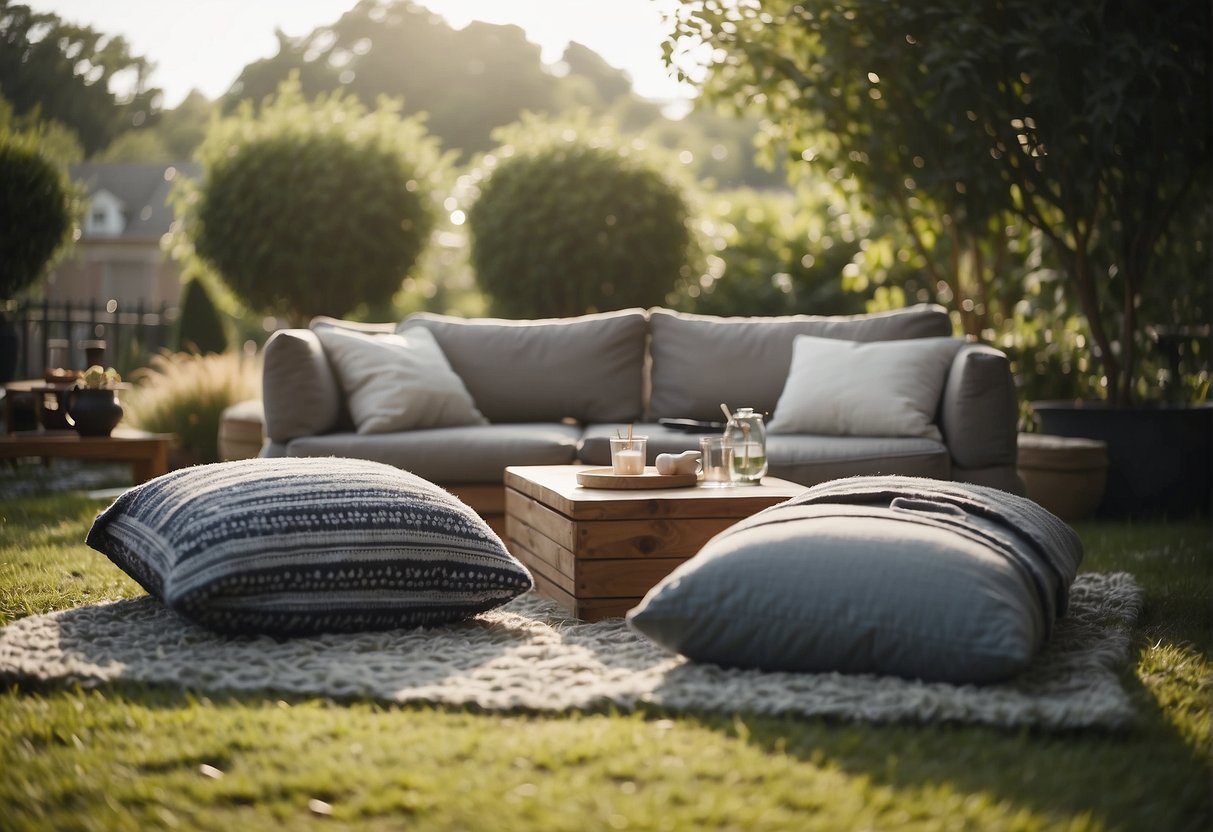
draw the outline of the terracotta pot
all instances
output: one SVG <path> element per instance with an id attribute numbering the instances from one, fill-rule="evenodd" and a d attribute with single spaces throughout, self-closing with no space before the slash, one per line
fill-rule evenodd
<path id="1" fill-rule="evenodd" d="M 96 437 L 108 437 L 123 417 L 123 409 L 114 391 L 106 389 L 74 389 L 67 394 L 67 406 L 68 420 L 81 436 Z"/>

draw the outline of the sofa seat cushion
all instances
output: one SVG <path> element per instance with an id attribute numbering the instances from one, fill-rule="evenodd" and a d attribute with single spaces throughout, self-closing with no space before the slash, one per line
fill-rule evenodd
<path id="1" fill-rule="evenodd" d="M 577 444 L 581 431 L 577 426 L 558 423 L 499 424 L 442 428 L 373 435 L 345 432 L 298 438 L 286 444 L 285 455 L 297 457 L 336 456 L 376 460 L 405 470 L 436 483 L 494 483 L 502 481 L 504 468 L 510 465 L 541 465 L 570 464 L 575 461 Z"/>
<path id="2" fill-rule="evenodd" d="M 1049 638 L 1055 619 L 1065 613 L 1069 589 L 1082 556 L 1081 543 L 1072 529 L 1030 501 L 993 489 L 907 477 L 860 477 L 823 484 L 739 523 L 709 541 L 697 555 L 663 579 L 627 617 L 636 630 L 693 660 L 773 671 L 875 673 L 962 684 L 1000 681 L 1024 671 Z"/>
<path id="3" fill-rule="evenodd" d="M 779 435 L 767 437 L 768 473 L 772 476 L 809 486 L 837 478 L 863 475 L 892 474 L 948 479 L 951 472 L 948 450 L 941 441 L 917 437 L 848 437 L 805 435 Z M 632 426 L 635 433 L 647 436 L 648 463 L 652 465 L 657 454 L 697 450 L 700 437 L 705 435 L 672 430 L 655 423 L 637 423 Z M 598 466 L 610 464 L 609 439 L 619 431 L 626 432 L 627 424 L 598 424 L 586 426 L 578 450 L 578 461 Z"/>
<path id="4" fill-rule="evenodd" d="M 661 309 L 650 310 L 652 394 L 647 419 L 654 422 L 661 418 L 720 419 L 722 401 L 733 407 L 751 407 L 759 413 L 772 413 L 784 388 L 792 359 L 794 338 L 799 334 L 863 342 L 949 336 L 953 329 L 946 310 L 939 306 L 919 305 L 900 310 L 869 315 L 825 317 L 801 315 L 754 318 L 697 315 Z"/>
<path id="5" fill-rule="evenodd" d="M 846 437 L 807 435 L 777 435 L 766 438 L 770 475 L 809 486 L 844 477 L 886 475 L 925 477 L 947 480 L 951 477 L 950 457 L 944 444 L 936 440 L 918 437 Z"/>
<path id="6" fill-rule="evenodd" d="M 420 326 L 432 332 L 447 360 L 466 386 L 480 412 L 492 422 L 557 422 L 568 417 L 581 422 L 637 420 L 642 416 L 647 316 L 643 310 L 637 309 L 567 318 L 519 321 L 495 319 L 467 319 L 421 312 L 402 321 L 398 330 L 403 333 Z"/>
<path id="7" fill-rule="evenodd" d="M 169 608 L 200 625 L 225 633 L 264 633 L 282 636 L 435 625 L 457 621 L 500 605 L 533 587 L 530 573 L 507 552 L 499 537 L 470 508 L 436 485 L 392 466 L 356 459 L 252 459 L 180 469 L 128 490 L 95 519 L 86 543 L 107 556 Z"/>

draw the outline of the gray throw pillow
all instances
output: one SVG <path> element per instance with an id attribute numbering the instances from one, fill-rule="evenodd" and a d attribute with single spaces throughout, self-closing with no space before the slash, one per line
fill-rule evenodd
<path id="1" fill-rule="evenodd" d="M 359 434 L 388 433 L 428 428 L 453 427 L 486 423 L 461 380 L 453 371 L 431 333 L 420 328 L 404 334 L 367 334 L 343 328 L 318 326 L 314 330 L 345 394 L 351 416 Z"/>
<path id="2" fill-rule="evenodd" d="M 457 621 L 500 605 L 533 587 L 531 576 L 481 518 L 448 492 L 414 475 L 380 463 L 342 458 L 282 458 L 244 460 L 180 469 L 128 490 L 95 519 L 86 543 L 109 558 L 169 608 L 196 623 L 219 632 L 289 635 L 437 625 Z"/>
<path id="3" fill-rule="evenodd" d="M 692 660 L 768 671 L 873 673 L 956 683 L 987 683 L 1022 673 L 1047 640 L 1055 617 L 1062 614 L 1082 547 L 1070 528 L 1031 501 L 992 489 L 911 477 L 857 477 L 822 484 L 785 503 L 755 515 L 720 534 L 658 584 L 627 617 L 634 629 Z"/>
<path id="4" fill-rule="evenodd" d="M 805 434 L 835 436 L 868 436 L 942 438 L 935 421 L 943 388 L 954 358 L 965 341 L 948 337 L 862 343 L 800 334 L 794 339 L 793 356 L 787 379 L 767 431 L 772 434 Z"/>

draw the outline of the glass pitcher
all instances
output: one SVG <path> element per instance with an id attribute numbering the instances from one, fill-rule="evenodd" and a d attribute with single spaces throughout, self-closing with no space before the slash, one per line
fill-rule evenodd
<path id="1" fill-rule="evenodd" d="M 726 427 L 725 436 L 733 448 L 733 461 L 734 483 L 739 485 L 752 484 L 759 484 L 768 467 L 766 455 L 766 436 L 763 416 L 759 413 L 755 413 L 752 408 L 739 408 L 732 415 Z"/>

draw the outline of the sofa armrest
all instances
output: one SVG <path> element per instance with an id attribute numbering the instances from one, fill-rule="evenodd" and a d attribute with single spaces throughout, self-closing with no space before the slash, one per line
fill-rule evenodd
<path id="1" fill-rule="evenodd" d="M 945 384 L 940 409 L 940 427 L 954 464 L 964 469 L 978 469 L 996 466 L 1010 466 L 1013 471 L 1016 462 L 1018 409 L 1017 393 L 1007 357 L 997 349 L 985 345 L 969 343 L 963 346 L 954 359 Z"/>
<path id="2" fill-rule="evenodd" d="M 329 432 L 337 426 L 340 411 L 341 393 L 317 335 L 307 329 L 288 329 L 274 332 L 265 345 L 263 354 L 262 398 L 264 403 L 266 434 L 271 441 L 281 443 L 300 437 Z"/>

